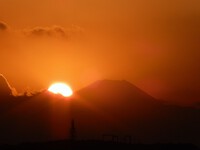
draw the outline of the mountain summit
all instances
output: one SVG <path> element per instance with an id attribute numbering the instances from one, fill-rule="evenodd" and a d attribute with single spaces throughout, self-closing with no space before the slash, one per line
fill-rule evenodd
<path id="1" fill-rule="evenodd" d="M 127 101 L 129 103 L 137 103 L 138 105 L 144 103 L 155 103 L 157 100 L 151 96 L 146 93 L 145 92 L 129 82 L 125 80 L 100 80 L 84 88 L 77 92 L 80 95 L 84 97 L 86 97 L 90 99 L 94 99 L 97 101 L 114 101 L 114 103 L 118 101 L 126 102 Z"/>
<path id="2" fill-rule="evenodd" d="M 81 98 L 91 105 L 105 111 L 109 114 L 113 114 L 117 115 L 117 117 L 125 118 L 125 115 L 130 116 L 135 116 L 142 115 L 141 117 L 146 114 L 145 112 L 149 111 L 154 108 L 159 106 L 163 103 L 159 101 L 146 93 L 137 87 L 127 81 L 123 80 L 100 80 L 77 92 L 80 98 Z"/>

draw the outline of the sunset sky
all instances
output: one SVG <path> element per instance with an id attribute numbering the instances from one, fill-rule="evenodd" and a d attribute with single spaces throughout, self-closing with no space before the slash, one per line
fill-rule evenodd
<path id="1" fill-rule="evenodd" d="M 97 80 L 104 79 L 127 80 L 139 87 L 153 96 L 157 98 L 172 101 L 177 101 L 183 103 L 200 102 L 200 6 L 200 0 L 90 0 L 0 0 L 0 73 L 6 77 L 11 86 L 15 87 L 17 91 L 21 92 L 27 89 L 38 90 L 46 88 L 52 83 L 56 81 L 64 81 L 77 90 Z"/>

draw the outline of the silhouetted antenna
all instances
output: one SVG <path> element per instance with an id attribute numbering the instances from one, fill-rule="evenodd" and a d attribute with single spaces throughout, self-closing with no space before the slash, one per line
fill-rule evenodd
<path id="1" fill-rule="evenodd" d="M 73 118 L 71 122 L 70 133 L 70 140 L 74 141 L 75 139 L 76 141 L 76 131 L 74 119 Z"/>

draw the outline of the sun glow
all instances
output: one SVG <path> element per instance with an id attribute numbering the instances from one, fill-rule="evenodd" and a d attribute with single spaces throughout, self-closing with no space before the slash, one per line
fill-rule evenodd
<path id="1" fill-rule="evenodd" d="M 72 89 L 67 84 L 63 83 L 55 83 L 51 85 L 48 89 L 48 91 L 53 93 L 56 94 L 60 94 L 65 97 L 68 97 L 72 95 L 73 93 Z"/>

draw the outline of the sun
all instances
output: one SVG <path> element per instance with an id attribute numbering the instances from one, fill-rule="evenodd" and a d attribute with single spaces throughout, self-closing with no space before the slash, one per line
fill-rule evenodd
<path id="1" fill-rule="evenodd" d="M 58 82 L 59 83 L 55 83 L 51 85 L 48 89 L 48 91 L 53 93 L 56 94 L 60 94 L 65 97 L 70 97 L 73 93 L 72 89 L 71 88 L 71 87 L 64 83 Z"/>

